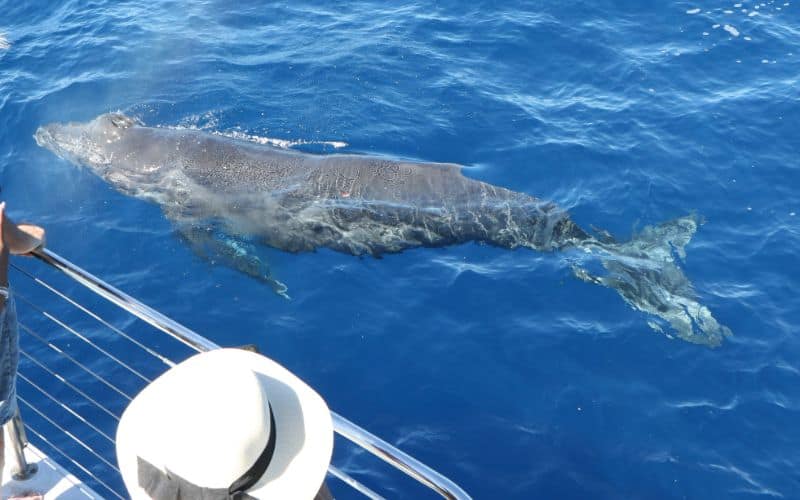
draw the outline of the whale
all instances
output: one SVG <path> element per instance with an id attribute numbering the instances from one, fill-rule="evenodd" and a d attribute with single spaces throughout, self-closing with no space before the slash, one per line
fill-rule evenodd
<path id="1" fill-rule="evenodd" d="M 509 250 L 526 249 L 547 252 L 577 251 L 570 267 L 577 279 L 614 289 L 630 306 L 651 316 L 649 326 L 694 343 L 717 347 L 731 332 L 700 303 L 693 286 L 680 267 L 687 245 L 702 221 L 695 213 L 643 229 L 626 242 L 617 242 L 607 231 L 581 229 L 557 203 L 468 177 L 460 165 L 409 160 L 372 154 L 320 154 L 263 144 L 196 129 L 145 126 L 140 120 L 115 111 L 84 122 L 52 123 L 39 127 L 34 136 L 36 143 L 75 165 L 87 168 L 122 193 L 159 204 L 177 232 L 201 257 L 223 263 L 267 283 L 279 294 L 288 297 L 286 285 L 276 278 L 255 247 L 262 245 L 295 254 L 325 248 L 352 255 L 377 257 L 420 247 L 441 247 L 473 242 Z M 602 275 L 582 264 L 588 257 L 598 259 Z"/>

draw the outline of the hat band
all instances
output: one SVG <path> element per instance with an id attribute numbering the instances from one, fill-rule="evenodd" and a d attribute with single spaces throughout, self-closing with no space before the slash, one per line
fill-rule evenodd
<path id="1" fill-rule="evenodd" d="M 232 483 L 228 489 L 229 494 L 233 495 L 244 492 L 254 485 L 266 471 L 273 456 L 275 448 L 277 431 L 273 412 L 269 403 L 268 404 L 270 419 L 270 434 L 266 446 L 253 465 L 238 479 Z"/>
<path id="2" fill-rule="evenodd" d="M 276 442 L 276 430 L 274 417 L 270 404 L 270 434 L 267 444 L 253 465 L 227 488 L 208 488 L 199 486 L 179 476 L 165 467 L 164 472 L 137 455 L 138 479 L 139 486 L 143 488 L 153 500 L 201 499 L 206 500 L 257 500 L 246 493 L 265 473 L 273 456 Z"/>

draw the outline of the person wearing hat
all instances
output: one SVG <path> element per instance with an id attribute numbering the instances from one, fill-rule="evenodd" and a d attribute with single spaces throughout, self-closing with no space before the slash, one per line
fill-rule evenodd
<path id="1" fill-rule="evenodd" d="M 221 500 L 226 499 L 287 499 L 310 500 L 329 493 L 323 483 L 331 457 L 333 444 L 333 429 L 330 411 L 321 397 L 301 380 L 277 363 L 259 354 L 239 349 L 224 348 L 197 354 L 167 371 L 142 390 L 124 411 L 117 430 L 117 459 L 124 483 L 132 499 L 176 500 L 181 499 Z"/>
<path id="2" fill-rule="evenodd" d="M 10 254 L 27 254 L 44 245 L 45 231 L 40 227 L 29 224 L 17 224 L 8 218 L 5 212 L 5 201 L 0 206 L 0 426 L 4 426 L 17 412 L 16 389 L 16 378 L 19 355 L 18 332 L 15 303 L 9 287 L 8 275 L 9 259 Z M 0 428 L 0 485 L 2 485 L 2 472 L 5 459 L 4 434 Z"/>

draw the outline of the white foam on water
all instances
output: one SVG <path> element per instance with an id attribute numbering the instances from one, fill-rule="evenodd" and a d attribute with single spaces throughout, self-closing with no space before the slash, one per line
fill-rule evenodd
<path id="1" fill-rule="evenodd" d="M 686 11 L 686 14 L 692 15 L 697 14 L 701 12 L 701 9 L 699 8 L 694 8 Z"/>
<path id="2" fill-rule="evenodd" d="M 343 148 L 348 146 L 347 142 L 339 141 L 319 141 L 297 140 L 292 140 L 278 139 L 248 134 L 239 131 L 221 132 L 214 131 L 212 133 L 236 139 L 249 141 L 265 145 L 270 145 L 282 148 L 287 149 L 300 145 L 311 145 L 316 144 L 327 145 L 337 149 Z"/>
<path id="3" fill-rule="evenodd" d="M 226 131 L 224 132 L 209 130 L 210 125 L 206 124 L 198 126 L 195 120 L 190 120 L 188 123 L 173 127 L 168 126 L 163 128 L 175 129 L 179 130 L 183 129 L 207 131 L 215 135 L 267 145 L 288 149 L 300 145 L 325 145 L 330 146 L 336 149 L 340 149 L 348 146 L 349 144 L 343 141 L 320 141 L 298 140 L 291 140 L 279 139 L 249 134 L 239 131 Z M 214 118 L 213 124 L 217 124 Z M 198 118 L 195 116 L 189 118 Z"/>
<path id="4" fill-rule="evenodd" d="M 0 33 L 0 50 L 6 50 L 10 48 L 11 46 L 10 42 L 9 42 L 4 33 Z"/>
<path id="5" fill-rule="evenodd" d="M 723 29 L 730 34 L 735 37 L 738 37 L 740 33 L 739 32 L 736 28 L 730 25 L 727 24 L 723 26 Z"/>
<path id="6" fill-rule="evenodd" d="M 758 12 L 754 11 L 748 14 L 748 17 L 753 17 L 758 15 Z"/>
<path id="7" fill-rule="evenodd" d="M 207 130 L 217 128 L 219 120 L 215 111 L 209 111 L 203 113 L 195 114 L 188 116 L 180 121 L 179 126 L 182 127 L 199 130 Z"/>

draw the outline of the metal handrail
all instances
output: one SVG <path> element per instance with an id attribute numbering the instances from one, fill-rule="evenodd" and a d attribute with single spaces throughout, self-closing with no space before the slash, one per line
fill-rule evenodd
<path id="1" fill-rule="evenodd" d="M 219 345 L 146 305 L 48 249 L 37 249 L 32 255 L 68 276 L 91 291 L 161 331 L 199 352 L 220 348 Z M 374 435 L 335 412 L 331 412 L 335 432 L 429 488 L 444 498 L 458 500 L 472 498 L 453 481 L 380 438 Z M 332 474 L 339 477 L 340 471 L 336 469 Z M 48 286 L 36 277 L 32 278 L 43 285 Z"/>

